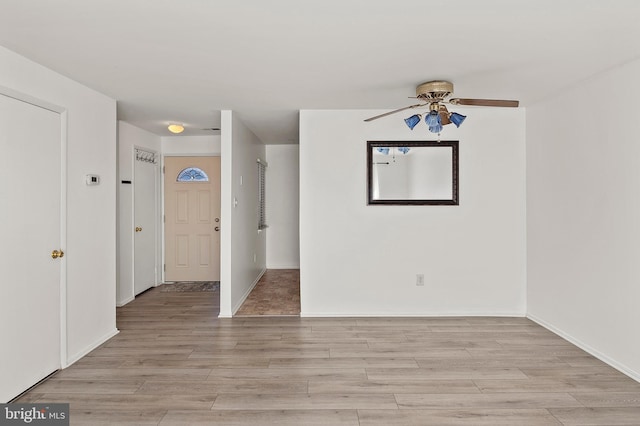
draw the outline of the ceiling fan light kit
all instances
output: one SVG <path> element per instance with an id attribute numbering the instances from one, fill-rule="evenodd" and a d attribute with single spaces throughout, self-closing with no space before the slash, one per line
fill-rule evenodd
<path id="1" fill-rule="evenodd" d="M 441 119 L 440 115 L 437 110 L 431 110 L 425 119 L 425 123 L 426 123 L 430 132 L 435 133 L 440 133 L 443 128 Z"/>
<path id="2" fill-rule="evenodd" d="M 451 122 L 457 127 L 459 127 L 466 118 L 466 116 L 460 114 L 455 112 L 451 113 L 450 112 L 449 118 L 450 122 Z"/>
<path id="3" fill-rule="evenodd" d="M 483 106 L 496 107 L 518 107 L 520 103 L 516 100 L 470 99 L 462 98 L 449 98 L 453 93 L 453 83 L 446 81 L 430 81 L 419 85 L 416 89 L 416 98 L 424 103 L 409 106 L 378 115 L 364 120 L 367 122 L 375 120 L 404 110 L 425 107 L 429 107 L 429 112 L 425 118 L 425 122 L 430 132 L 439 134 L 445 125 L 452 123 L 458 128 L 467 117 L 456 112 L 449 112 L 444 104 L 457 105 Z M 405 119 L 405 122 L 412 131 L 422 118 L 422 114 L 416 114 Z"/>
<path id="4" fill-rule="evenodd" d="M 450 118 L 450 114 L 445 105 L 441 104 L 439 106 L 438 112 L 440 116 L 441 120 L 441 123 L 443 126 L 451 123 Z"/>
<path id="5" fill-rule="evenodd" d="M 404 120 L 407 125 L 411 130 L 420 122 L 422 118 L 422 114 L 416 114 Z"/>

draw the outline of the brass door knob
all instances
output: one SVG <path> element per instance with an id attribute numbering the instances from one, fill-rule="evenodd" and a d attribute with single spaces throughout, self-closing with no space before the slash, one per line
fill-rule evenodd
<path id="1" fill-rule="evenodd" d="M 135 230 L 135 232 L 140 232 L 142 231 L 142 227 L 136 227 Z"/>
<path id="2" fill-rule="evenodd" d="M 64 257 L 64 252 L 61 250 L 53 250 L 51 254 L 51 257 L 54 259 L 60 258 Z"/>

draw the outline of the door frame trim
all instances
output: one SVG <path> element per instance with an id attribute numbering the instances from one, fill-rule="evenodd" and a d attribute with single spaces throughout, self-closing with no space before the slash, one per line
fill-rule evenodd
<path id="1" fill-rule="evenodd" d="M 60 113 L 61 121 L 61 182 L 60 225 L 61 237 L 60 235 L 61 247 L 67 248 L 67 170 L 68 166 L 67 162 L 68 150 L 68 112 L 65 110 Z M 67 326 L 67 264 L 65 259 L 61 264 L 60 291 L 60 329 L 61 367 L 65 368 L 69 366 L 68 354 L 67 343 L 68 345 Z"/>

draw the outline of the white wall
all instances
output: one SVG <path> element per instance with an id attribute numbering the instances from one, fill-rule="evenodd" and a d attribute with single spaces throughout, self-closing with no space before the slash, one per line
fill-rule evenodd
<path id="1" fill-rule="evenodd" d="M 67 360 L 63 359 L 63 367 L 73 362 L 112 336 L 117 333 L 115 319 L 116 281 L 116 101 L 107 97 L 20 56 L 0 46 L 0 86 L 66 109 L 68 119 L 67 134 L 67 244 L 64 248 L 67 273 Z M 85 183 L 85 174 L 98 174 L 101 178 L 101 185 L 89 188 Z"/>
<path id="2" fill-rule="evenodd" d="M 194 155 L 192 156 L 205 155 L 220 156 L 221 150 L 221 139 L 220 135 L 211 135 L 209 136 L 167 136 L 161 137 L 161 149 L 164 156 L 179 156 Z"/>
<path id="3" fill-rule="evenodd" d="M 523 109 L 455 109 L 469 117 L 461 127 L 448 126 L 442 136 L 442 140 L 460 140 L 460 206 L 366 206 L 366 140 L 435 140 L 422 123 L 412 131 L 406 127 L 401 114 L 367 123 L 362 120 L 383 111 L 300 111 L 300 236 L 301 304 L 303 316 L 398 315 L 525 315 L 525 115 Z M 425 286 L 418 288 L 415 284 L 418 273 L 425 274 Z"/>
<path id="4" fill-rule="evenodd" d="M 220 317 L 229 317 L 237 311 L 266 268 L 266 244 L 265 231 L 258 232 L 258 184 L 257 159 L 265 159 L 265 146 L 242 122 L 232 111 L 222 111 L 221 118 L 221 273 Z"/>
<path id="5" fill-rule="evenodd" d="M 133 264 L 134 242 L 134 174 L 135 152 L 136 147 L 148 149 L 157 153 L 160 159 L 161 137 L 122 121 L 118 121 L 118 177 L 117 181 L 118 191 L 118 278 L 117 293 L 117 305 L 122 306 L 134 299 L 134 269 Z M 160 226 L 161 222 L 161 197 L 158 191 L 158 205 L 156 210 L 159 214 L 157 219 Z M 161 246 L 157 246 L 156 263 L 160 264 L 161 254 Z M 162 229 L 159 225 L 156 241 L 162 241 Z M 123 184 L 122 180 L 133 182 L 130 184 Z M 158 181 L 157 188 L 160 188 L 160 182 Z M 159 180 L 162 174 L 158 173 Z"/>
<path id="6" fill-rule="evenodd" d="M 550 100 L 535 105 L 527 109 L 528 279 L 528 312 L 529 316 L 633 377 L 640 380 L 640 263 L 640 229 L 638 225 L 640 216 L 640 124 L 637 100 L 640 96 L 640 61 L 635 61 L 580 84 Z M 595 102 L 598 94 L 606 93 L 606 104 Z"/>
<path id="7" fill-rule="evenodd" d="M 266 170 L 265 183 L 266 218 L 268 226 L 266 233 L 266 266 L 270 269 L 298 269 L 300 264 L 299 259 L 299 145 L 266 145 L 266 158 L 268 165 Z"/>

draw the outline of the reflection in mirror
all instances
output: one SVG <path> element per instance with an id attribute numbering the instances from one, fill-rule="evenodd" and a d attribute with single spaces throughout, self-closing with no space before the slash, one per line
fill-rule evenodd
<path id="1" fill-rule="evenodd" d="M 458 141 L 426 142 L 409 142 L 367 141 L 367 150 L 368 196 L 368 204 L 425 205 L 458 205 Z"/>

